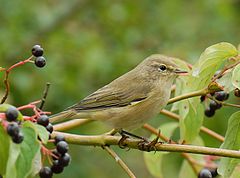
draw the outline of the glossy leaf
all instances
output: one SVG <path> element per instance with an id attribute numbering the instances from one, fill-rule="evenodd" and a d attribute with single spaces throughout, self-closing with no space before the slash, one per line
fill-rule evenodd
<path id="1" fill-rule="evenodd" d="M 232 76 L 232 80 L 231 80 L 233 85 L 235 85 L 233 86 L 240 89 L 240 64 L 238 64 L 233 70 Z"/>
<path id="2" fill-rule="evenodd" d="M 29 121 L 26 121 L 24 124 L 24 126 L 33 128 L 38 136 L 40 137 L 41 141 L 45 144 L 46 144 L 49 138 L 49 134 L 47 130 L 42 126 L 38 124 L 33 123 Z"/>
<path id="3" fill-rule="evenodd" d="M 237 112 L 236 112 L 229 118 L 227 131 L 226 134 L 225 139 L 222 145 L 221 144 L 221 148 L 235 150 L 239 150 L 240 148 L 240 111 L 239 111 Z M 218 171 L 221 175 L 227 178 L 230 177 L 237 164 L 240 163 L 240 161 L 239 159 L 231 158 L 221 158 L 221 159 Z"/>
<path id="4" fill-rule="evenodd" d="M 16 165 L 17 174 L 17 178 L 24 178 L 31 174 L 32 167 L 33 165 L 34 159 L 36 156 L 36 155 L 40 153 L 40 144 L 36 139 L 36 134 L 34 130 L 32 128 L 28 127 L 24 127 L 23 126 L 22 131 L 24 134 L 24 140 L 20 145 L 20 153 L 17 160 Z"/>

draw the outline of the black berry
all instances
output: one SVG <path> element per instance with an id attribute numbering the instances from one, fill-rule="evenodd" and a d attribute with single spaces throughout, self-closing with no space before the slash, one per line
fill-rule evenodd
<path id="1" fill-rule="evenodd" d="M 54 160 L 56 161 L 53 161 L 53 164 L 51 168 L 52 172 L 58 174 L 62 172 L 63 172 L 64 168 L 64 167 L 60 165 L 58 160 Z"/>
<path id="2" fill-rule="evenodd" d="M 209 170 L 211 173 L 213 178 L 214 177 L 218 176 L 217 168 L 215 169 L 211 169 Z"/>
<path id="3" fill-rule="evenodd" d="M 66 153 L 60 157 L 59 160 L 59 165 L 60 165 L 64 167 L 66 167 L 70 162 L 71 158 L 69 154 L 67 153 Z"/>
<path id="4" fill-rule="evenodd" d="M 208 107 L 207 109 L 206 107 L 204 114 L 205 112 L 205 116 L 210 117 L 211 117 L 215 114 L 215 110 L 210 109 L 210 107 Z"/>
<path id="5" fill-rule="evenodd" d="M 34 61 L 36 66 L 41 68 L 45 66 L 46 64 L 46 59 L 42 56 L 40 56 L 36 58 L 35 61 Z"/>
<path id="6" fill-rule="evenodd" d="M 48 126 L 49 122 L 49 117 L 46 115 L 42 115 L 37 119 L 37 123 L 44 126 L 44 127 Z"/>
<path id="7" fill-rule="evenodd" d="M 45 167 L 41 168 L 41 169 L 39 173 L 40 178 L 52 178 L 53 173 L 51 169 L 48 167 Z"/>
<path id="8" fill-rule="evenodd" d="M 201 103 L 202 102 L 206 99 L 206 95 L 202 95 L 200 98 Z"/>
<path id="9" fill-rule="evenodd" d="M 8 108 L 6 112 L 6 115 L 7 121 L 11 122 L 12 121 L 16 121 L 16 120 L 18 116 L 18 112 L 17 108 L 16 108 L 13 106 L 12 106 Z"/>
<path id="10" fill-rule="evenodd" d="M 20 129 L 17 123 L 15 122 L 8 124 L 7 129 L 7 133 L 11 136 L 15 136 L 19 134 L 20 130 Z"/>
<path id="11" fill-rule="evenodd" d="M 53 131 L 53 126 L 50 122 L 46 127 L 47 131 L 50 133 L 54 132 Z"/>
<path id="12" fill-rule="evenodd" d="M 12 136 L 12 141 L 17 144 L 21 143 L 23 141 L 24 137 L 24 136 L 20 131 L 19 134 L 18 134 L 14 136 Z"/>
<path id="13" fill-rule="evenodd" d="M 59 153 L 63 155 L 64 154 L 68 151 L 69 147 L 67 142 L 63 141 L 61 141 L 57 143 L 56 148 Z"/>
<path id="14" fill-rule="evenodd" d="M 42 47 L 39 45 L 34 45 L 32 49 L 32 55 L 34 55 L 36 57 L 42 56 L 44 51 Z"/>
<path id="15" fill-rule="evenodd" d="M 212 178 L 212 176 L 211 172 L 207 169 L 203 169 L 199 172 L 198 177 L 199 178 Z"/>
<path id="16" fill-rule="evenodd" d="M 229 95 L 229 94 L 224 91 L 219 91 L 221 92 L 215 92 L 214 97 L 215 95 L 215 98 L 219 101 L 223 101 L 228 99 Z"/>
<path id="17" fill-rule="evenodd" d="M 56 145 L 57 143 L 61 141 L 65 141 L 65 139 L 63 135 L 56 135 L 54 144 Z"/>
<path id="18" fill-rule="evenodd" d="M 237 87 L 234 91 L 234 95 L 237 97 L 240 97 L 240 91 Z"/>
<path id="19" fill-rule="evenodd" d="M 211 100 L 209 106 L 211 110 L 215 110 L 221 108 L 222 106 L 222 104 L 215 102 L 217 101 Z"/>

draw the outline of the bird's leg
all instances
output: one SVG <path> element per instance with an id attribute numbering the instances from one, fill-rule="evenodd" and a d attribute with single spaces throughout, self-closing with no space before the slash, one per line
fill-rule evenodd
<path id="1" fill-rule="evenodd" d="M 120 135 L 131 136 L 131 137 L 139 139 L 144 141 L 145 142 L 149 142 L 148 139 L 145 138 L 131 133 L 123 130 L 120 130 L 119 133 Z"/>

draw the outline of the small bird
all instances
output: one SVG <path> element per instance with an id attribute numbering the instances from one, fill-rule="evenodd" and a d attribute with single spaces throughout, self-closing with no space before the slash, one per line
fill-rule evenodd
<path id="1" fill-rule="evenodd" d="M 64 119 L 79 119 L 83 118 L 93 120 L 103 121 L 112 128 L 115 129 L 133 130 L 143 125 L 149 119 L 157 115 L 162 108 L 165 107 L 170 97 L 171 89 L 174 80 L 178 74 L 186 73 L 185 71 L 179 70 L 174 62 L 174 58 L 158 54 L 154 54 L 149 56 L 133 69 L 125 74 L 114 80 L 110 83 L 99 89 L 76 104 L 55 115 L 50 118 L 50 122 L 58 122 Z"/>

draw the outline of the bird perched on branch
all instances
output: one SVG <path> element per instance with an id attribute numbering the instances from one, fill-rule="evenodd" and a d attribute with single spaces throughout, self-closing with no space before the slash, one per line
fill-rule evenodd
<path id="1" fill-rule="evenodd" d="M 174 80 L 178 74 L 186 73 L 185 71 L 179 70 L 174 62 L 174 58 L 158 54 L 155 54 L 148 57 L 133 69 L 125 74 L 114 80 L 107 85 L 99 89 L 74 105 L 55 115 L 50 118 L 50 122 L 57 122 L 69 119 L 79 119 L 83 118 L 93 120 L 103 121 L 112 128 L 117 129 L 131 130 L 141 126 L 149 119 L 157 115 L 162 108 L 165 107 L 170 97 L 171 89 Z"/>

